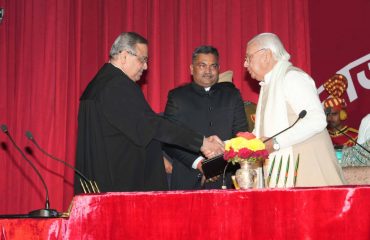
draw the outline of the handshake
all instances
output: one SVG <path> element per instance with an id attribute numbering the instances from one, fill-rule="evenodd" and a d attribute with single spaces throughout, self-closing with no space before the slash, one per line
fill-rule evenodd
<path id="1" fill-rule="evenodd" d="M 225 144 L 224 143 L 220 138 L 215 135 L 208 137 L 204 137 L 203 142 L 203 144 L 200 149 L 203 154 L 208 158 L 211 158 L 224 153 L 224 148 Z"/>

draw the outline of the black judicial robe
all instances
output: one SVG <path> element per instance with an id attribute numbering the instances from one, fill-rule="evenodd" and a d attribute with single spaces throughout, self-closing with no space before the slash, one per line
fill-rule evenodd
<path id="1" fill-rule="evenodd" d="M 162 118 L 153 111 L 146 101 L 140 87 L 120 70 L 107 62 L 89 84 L 81 97 L 78 118 L 78 132 L 76 166 L 80 171 L 90 179 L 95 180 L 98 184 L 101 192 L 118 191 L 131 191 L 164 190 L 168 189 L 161 148 L 161 142 L 177 145 L 197 153 L 202 145 L 203 135 L 181 127 Z M 79 181 L 78 175 L 75 175 L 75 193 L 82 192 Z"/>

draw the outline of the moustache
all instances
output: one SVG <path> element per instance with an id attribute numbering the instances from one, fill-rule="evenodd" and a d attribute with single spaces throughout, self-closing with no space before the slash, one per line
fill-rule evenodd
<path id="1" fill-rule="evenodd" d="M 211 78 L 215 76 L 212 74 L 203 74 L 202 77 Z"/>

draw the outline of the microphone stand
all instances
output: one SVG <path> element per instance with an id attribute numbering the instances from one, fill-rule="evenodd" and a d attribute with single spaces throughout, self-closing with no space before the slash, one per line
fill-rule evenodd
<path id="1" fill-rule="evenodd" d="M 263 143 L 265 143 L 270 140 L 277 136 L 293 127 L 300 119 L 302 119 L 306 116 L 307 112 L 306 110 L 302 110 L 299 114 L 297 119 L 296 120 L 292 125 L 287 128 L 286 128 L 270 137 L 264 140 Z M 258 188 L 263 188 L 265 187 L 264 174 L 263 168 L 263 164 L 262 162 L 262 166 L 259 167 L 259 175 L 260 175 L 258 180 L 259 184 Z M 225 178 L 226 169 L 227 169 L 229 162 L 228 162 L 225 167 L 223 173 L 223 180 L 222 189 L 226 189 Z"/>
<path id="2" fill-rule="evenodd" d="M 269 141 L 275 137 L 288 130 L 294 126 L 300 119 L 304 118 L 307 113 L 307 111 L 306 110 L 302 110 L 299 114 L 298 118 L 296 120 L 292 125 L 285 129 L 284 129 L 281 131 L 268 138 L 263 141 L 263 143 L 267 143 L 265 142 Z"/>
<path id="3" fill-rule="evenodd" d="M 228 189 L 227 188 L 225 180 L 226 170 L 230 162 L 227 162 L 227 163 L 224 169 L 222 177 L 222 187 L 220 188 L 224 189 Z"/>
<path id="4" fill-rule="evenodd" d="M 370 154 L 370 151 L 364 147 L 363 148 L 362 144 L 360 144 L 354 139 L 343 131 L 338 128 L 334 126 L 332 127 L 340 133 L 346 136 L 347 138 L 360 147 L 368 153 Z"/>
<path id="5" fill-rule="evenodd" d="M 338 128 L 335 126 L 332 127 L 340 133 L 346 136 L 347 138 L 360 147 L 368 153 L 370 154 L 370 151 L 357 142 L 357 141 L 343 131 Z M 326 117 L 328 117 L 332 110 L 332 109 L 333 108 L 329 107 L 324 110 Z"/>
<path id="6" fill-rule="evenodd" d="M 259 172 L 258 181 L 257 179 L 258 184 L 257 188 L 265 188 L 264 172 L 263 167 L 263 161 L 262 161 L 258 164 L 260 165 L 257 170 Z M 226 183 L 225 182 L 226 170 L 230 162 L 231 161 L 228 161 L 223 171 L 222 180 L 222 189 L 227 189 Z M 252 152 L 247 158 L 253 154 Z"/>
<path id="7" fill-rule="evenodd" d="M 96 182 L 91 180 L 90 180 L 85 176 L 77 169 L 71 165 L 64 161 L 50 154 L 40 147 L 39 144 L 38 144 L 30 131 L 26 131 L 26 136 L 42 153 L 56 161 L 60 162 L 66 166 L 74 170 L 74 172 L 78 174 L 83 180 L 80 179 L 80 183 L 84 193 L 100 193 L 100 191 Z M 90 189 L 91 187 L 91 191 Z"/>
<path id="8" fill-rule="evenodd" d="M 45 208 L 31 211 L 28 215 L 29 217 L 42 218 L 52 218 L 59 217 L 60 215 L 56 210 L 52 209 L 50 209 L 49 195 L 47 186 L 43 178 L 40 173 L 34 165 L 25 155 L 22 151 L 17 145 L 9 133 L 7 126 L 3 124 L 1 127 L 2 131 L 6 134 L 12 143 L 13 145 L 26 161 L 29 163 L 40 179 L 44 187 L 46 192 L 45 203 Z"/>

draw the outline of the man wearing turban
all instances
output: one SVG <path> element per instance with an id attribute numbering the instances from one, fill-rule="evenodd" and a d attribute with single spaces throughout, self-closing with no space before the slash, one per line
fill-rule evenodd
<path id="1" fill-rule="evenodd" d="M 328 123 L 327 128 L 330 136 L 332 140 L 333 144 L 337 148 L 341 148 L 344 146 L 351 146 L 356 145 L 348 136 L 357 141 L 358 134 L 358 130 L 343 124 L 343 121 L 347 119 L 346 105 L 345 100 L 341 97 L 346 90 L 348 85 L 347 80 L 344 76 L 339 74 L 336 74 L 324 83 L 324 89 L 331 95 L 323 103 Z"/>

